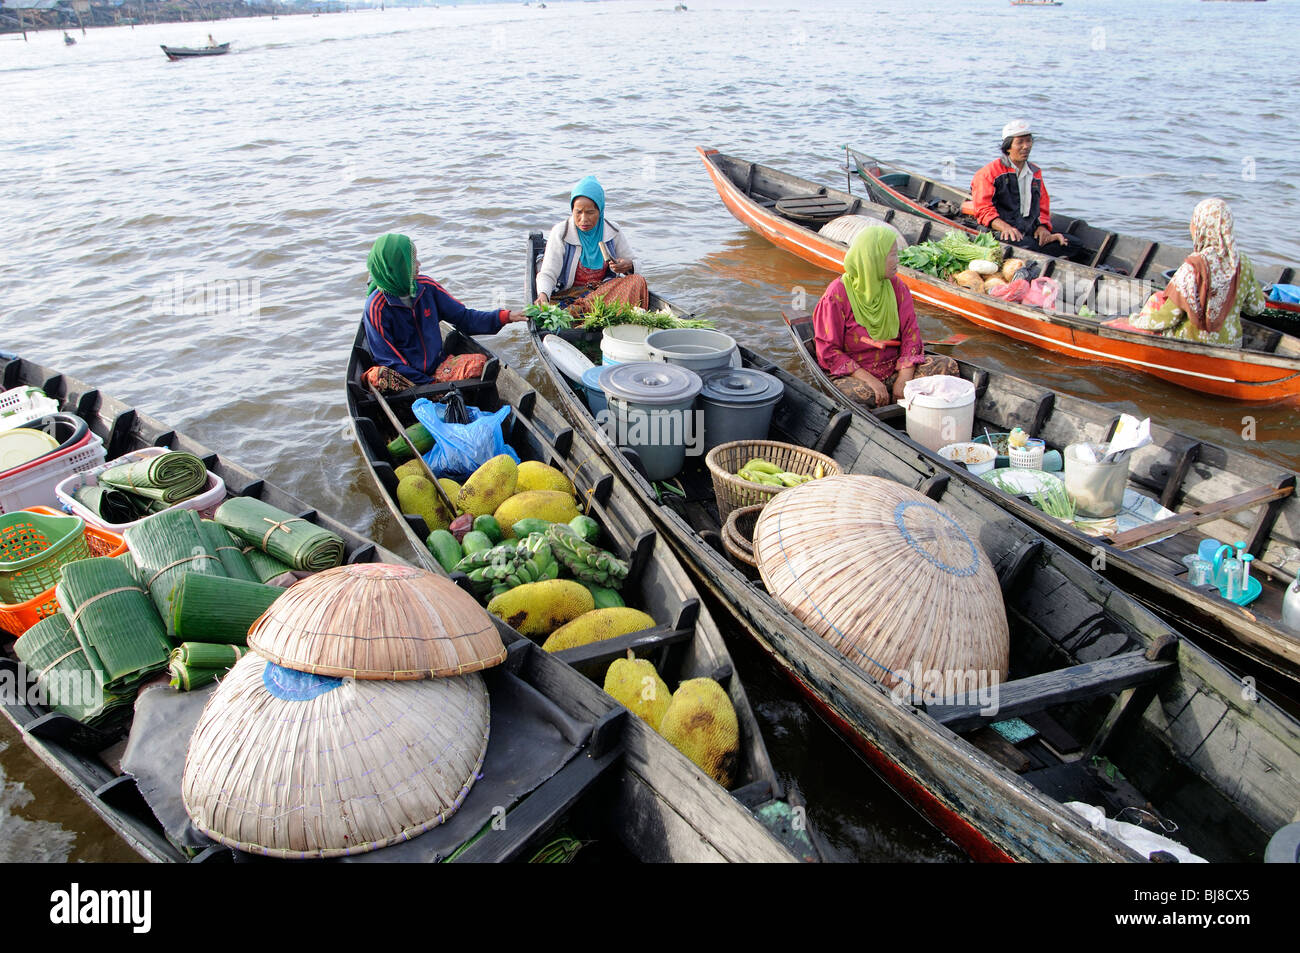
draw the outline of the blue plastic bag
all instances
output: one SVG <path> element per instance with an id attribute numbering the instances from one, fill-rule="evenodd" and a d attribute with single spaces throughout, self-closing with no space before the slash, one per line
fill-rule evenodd
<path id="1" fill-rule="evenodd" d="M 1283 284 L 1273 284 L 1268 300 L 1285 303 L 1296 304 L 1300 304 L 1300 286 Z"/>
<path id="2" fill-rule="evenodd" d="M 445 421 L 446 405 L 421 398 L 412 405 L 412 411 L 416 419 L 430 432 L 435 444 L 423 457 L 434 474 L 462 481 L 494 456 L 507 453 L 517 464 L 520 458 L 504 440 L 503 425 L 513 409 L 507 405 L 491 415 L 473 406 L 466 407 L 470 422 L 466 424 L 450 424 Z"/>

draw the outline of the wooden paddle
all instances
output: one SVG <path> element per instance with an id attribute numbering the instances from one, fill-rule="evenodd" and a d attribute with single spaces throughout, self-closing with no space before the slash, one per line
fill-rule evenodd
<path id="1" fill-rule="evenodd" d="M 413 444 L 410 445 L 415 457 L 420 463 L 441 500 L 448 507 L 448 512 L 455 516 L 457 508 L 422 455 L 417 451 Z M 390 422 L 397 435 L 402 436 L 410 442 L 409 438 L 405 438 L 405 430 L 383 396 L 373 384 L 369 384 L 369 390 Z"/>

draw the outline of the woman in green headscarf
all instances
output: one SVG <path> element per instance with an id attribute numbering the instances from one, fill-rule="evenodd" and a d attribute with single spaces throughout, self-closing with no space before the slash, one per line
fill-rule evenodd
<path id="1" fill-rule="evenodd" d="M 914 377 L 958 373 L 957 363 L 950 358 L 925 355 L 910 291 L 897 276 L 899 234 L 888 225 L 866 227 L 855 236 L 844 258 L 844 275 L 828 285 L 813 314 L 817 361 L 844 394 L 870 408 L 901 400 L 905 384 Z"/>
<path id="2" fill-rule="evenodd" d="M 480 311 L 467 308 L 448 293 L 439 283 L 419 273 L 420 264 L 415 246 L 408 236 L 397 234 L 385 234 L 374 243 L 367 260 L 369 294 L 362 314 L 368 347 L 377 367 L 390 369 L 387 380 L 398 385 L 425 384 L 433 381 L 444 356 L 439 321 L 447 321 L 467 335 L 493 334 L 508 322 L 525 320 L 524 312 L 505 309 Z M 376 384 L 384 383 L 381 372 L 376 375 Z"/>
<path id="3" fill-rule="evenodd" d="M 610 302 L 620 302 L 648 308 L 649 292 L 644 278 L 635 273 L 636 263 L 625 234 L 605 217 L 605 193 L 596 178 L 589 175 L 580 180 L 571 192 L 569 217 L 556 225 L 549 234 L 544 257 L 536 277 L 537 293 L 535 303 L 544 306 L 554 300 L 574 314 L 584 313 L 592 298 L 601 297 Z"/>

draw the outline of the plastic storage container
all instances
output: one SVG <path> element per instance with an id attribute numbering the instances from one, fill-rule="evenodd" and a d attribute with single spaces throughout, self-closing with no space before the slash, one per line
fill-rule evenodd
<path id="1" fill-rule="evenodd" d="M 604 328 L 601 340 L 602 363 L 607 366 L 628 363 L 649 361 L 650 357 L 645 341 L 652 329 L 639 325 L 620 325 Z"/>
<path id="2" fill-rule="evenodd" d="M 50 515 L 23 510 L 0 516 L 0 602 L 19 603 L 34 597 L 58 583 L 64 563 L 89 557 L 89 550 L 84 538 L 84 520 L 76 516 Z"/>
<path id="3" fill-rule="evenodd" d="M 598 385 L 604 393 L 616 432 L 612 435 L 619 447 L 633 449 L 638 453 L 646 477 L 652 481 L 665 480 L 677 475 L 682 469 L 688 444 L 697 452 L 702 452 L 702 428 L 693 407 L 702 385 L 699 375 L 689 369 L 656 362 L 634 362 L 604 368 L 598 379 Z"/>
<path id="4" fill-rule="evenodd" d="M 0 466 L 0 480 L 12 476 L 20 471 L 30 469 L 56 456 L 83 446 L 89 441 L 90 432 L 86 422 L 74 414 L 56 413 L 36 418 L 17 428 L 0 433 L 0 445 L 11 441 L 38 440 L 43 447 L 42 452 L 23 461 Z"/>
<path id="5" fill-rule="evenodd" d="M 599 382 L 599 377 L 605 368 L 603 365 L 597 365 L 583 372 L 581 382 L 585 393 L 588 406 L 593 414 L 598 414 L 603 412 L 608 408 L 604 392 L 601 388 Z"/>
<path id="6" fill-rule="evenodd" d="M 114 460 L 89 468 L 85 472 L 66 477 L 59 482 L 54 491 L 59 504 L 65 510 L 83 518 L 89 524 L 120 535 L 127 529 L 138 524 L 141 520 L 116 524 L 107 522 L 77 501 L 72 494 L 81 487 L 98 485 L 97 475 L 105 470 L 123 464 L 151 459 L 171 451 L 163 447 L 148 447 L 122 455 Z M 175 504 L 171 508 L 195 509 L 208 518 L 226 497 L 226 488 L 222 479 L 209 471 L 206 489 L 196 496 Z"/>
<path id="7" fill-rule="evenodd" d="M 75 473 L 93 468 L 105 460 L 105 452 L 101 438 L 91 432 L 85 441 L 72 449 L 0 477 L 0 514 L 39 505 L 50 505 L 56 501 L 56 485 Z"/>
<path id="8" fill-rule="evenodd" d="M 655 330 L 647 336 L 645 341 L 651 361 L 660 361 L 688 368 L 700 374 L 710 370 L 732 366 L 738 351 L 735 340 L 728 335 L 713 330 L 693 328 Z"/>
<path id="9" fill-rule="evenodd" d="M 1105 519 L 1116 515 L 1122 507 L 1125 490 L 1128 482 L 1129 462 L 1127 457 L 1117 462 L 1103 463 L 1091 463 L 1078 457 L 1079 444 L 1067 445 L 1064 457 L 1064 476 L 1067 492 L 1075 503 L 1077 516 L 1089 519 Z"/>
<path id="10" fill-rule="evenodd" d="M 938 375 L 910 380 L 905 384 L 902 405 L 906 412 L 906 429 L 909 437 L 929 450 L 937 451 L 945 445 L 971 441 L 974 421 L 975 385 L 971 381 L 953 376 Z"/>
<path id="11" fill-rule="evenodd" d="M 42 619 L 59 611 L 55 585 L 40 594 L 24 602 L 13 604 L 0 602 L 0 628 L 16 636 L 20 636 Z M 83 523 L 82 532 L 90 557 L 117 556 L 127 552 L 127 545 L 120 536 Z M 42 506 L 33 506 L 30 511 L 49 516 L 63 516 L 54 509 Z"/>
<path id="12" fill-rule="evenodd" d="M 705 452 L 721 444 L 741 440 L 759 440 L 767 438 L 774 406 L 783 395 L 784 384 L 771 374 L 747 368 L 720 367 L 701 372 L 700 404 L 703 414 Z"/>
<path id="13" fill-rule="evenodd" d="M 11 429 L 58 411 L 60 402 L 46 396 L 40 389 L 32 387 L 18 387 L 0 393 L 0 431 Z"/>

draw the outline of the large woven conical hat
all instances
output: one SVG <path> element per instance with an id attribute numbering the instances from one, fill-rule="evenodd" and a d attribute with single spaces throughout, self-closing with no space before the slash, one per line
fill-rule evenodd
<path id="1" fill-rule="evenodd" d="M 364 852 L 412 838 L 446 821 L 462 803 L 480 770 L 487 747 L 489 716 L 487 689 L 480 674 L 402 682 L 330 678 L 281 668 L 254 654 L 240 660 L 210 698 L 192 735 L 182 781 L 182 799 L 195 826 L 219 842 L 253 853 L 290 858 L 331 857 Z"/>
<path id="2" fill-rule="evenodd" d="M 288 668 L 317 674 L 365 679 L 414 679 L 467 673 L 498 665 L 507 654 L 490 615 L 470 596 L 449 580 L 433 573 L 405 566 L 373 563 L 344 566 L 318 573 L 296 584 L 273 604 L 250 628 L 247 645 L 266 658 Z"/>
<path id="3" fill-rule="evenodd" d="M 754 532 L 754 550 L 766 589 L 812 630 L 888 688 L 927 688 L 917 684 L 917 673 L 939 673 L 944 678 L 968 674 L 984 678 L 986 686 L 1006 679 L 1009 657 L 1009 632 L 998 578 L 982 548 L 948 510 L 914 490 L 883 479 L 858 474 L 822 478 L 777 494 L 761 513 Z"/>

